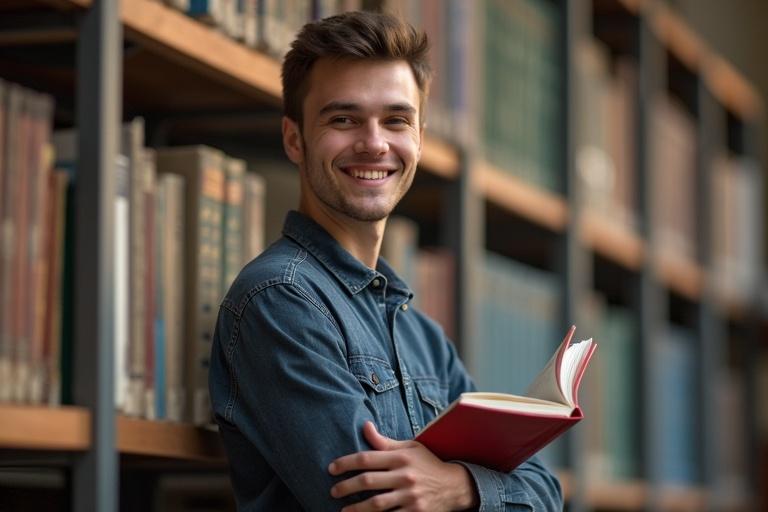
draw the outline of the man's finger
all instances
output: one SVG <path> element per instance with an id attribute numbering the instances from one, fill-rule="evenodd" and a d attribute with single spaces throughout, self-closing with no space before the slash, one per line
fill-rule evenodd
<path id="1" fill-rule="evenodd" d="M 363 451 L 343 456 L 331 462 L 328 468 L 329 473 L 333 475 L 339 475 L 349 471 L 357 471 L 386 470 L 401 466 L 405 461 L 405 454 L 394 451 Z"/>
<path id="2" fill-rule="evenodd" d="M 400 487 L 403 477 L 392 471 L 367 471 L 342 481 L 334 485 L 331 489 L 331 495 L 335 498 L 342 498 L 348 495 L 364 491 L 396 489 Z"/>
<path id="3" fill-rule="evenodd" d="M 391 510 L 396 508 L 400 509 L 400 507 L 406 504 L 407 495 L 402 491 L 392 491 L 374 496 L 364 501 L 342 508 L 341 512 L 367 512 Z"/>

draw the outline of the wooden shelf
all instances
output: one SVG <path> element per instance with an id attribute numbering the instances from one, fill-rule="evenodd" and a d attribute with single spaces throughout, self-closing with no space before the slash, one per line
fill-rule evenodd
<path id="1" fill-rule="evenodd" d="M 184 116 L 191 112 L 215 115 L 237 113 L 240 119 L 260 119 L 269 111 L 269 119 L 279 116 L 282 102 L 281 65 L 276 59 L 239 43 L 213 28 L 159 2 L 148 0 L 122 0 L 120 14 L 126 40 L 136 44 L 125 54 L 123 70 L 125 111 L 130 113 L 164 118 L 178 114 Z M 428 134 L 424 140 L 421 168 L 442 178 L 453 179 L 459 174 L 460 162 L 456 148 Z M 67 96 L 74 95 L 74 74 L 69 71 L 33 70 L 35 81 L 55 84 L 55 92 Z M 90 6 L 93 0 L 30 0 L 30 5 L 41 7 L 54 7 L 62 11 L 77 11 Z M 42 40 L 61 37 L 58 32 L 22 35 L 17 44 L 30 37 Z M 231 128 L 235 132 L 243 128 L 234 121 Z M 66 38 L 74 40 L 75 34 L 70 29 Z M 21 77 L 30 70 L 14 70 Z M 23 8 L 24 4 L 11 7 Z M 18 36 L 10 34 L 6 39 Z"/>
<path id="2" fill-rule="evenodd" d="M 704 273 L 701 267 L 694 262 L 686 258 L 674 255 L 666 254 L 657 254 L 655 257 L 655 266 L 661 282 L 671 290 L 686 298 L 695 302 L 699 301 L 702 294 Z"/>
<path id="3" fill-rule="evenodd" d="M 59 451 L 85 451 L 90 445 L 91 434 L 90 415 L 86 409 L 78 407 L 54 407 L 1 404 L 0 412 L 0 448 L 7 449 L 25 449 Z"/>
<path id="4" fill-rule="evenodd" d="M 678 59 L 694 72 L 698 72 L 703 66 L 709 52 L 705 44 L 696 33 L 692 31 L 680 17 L 669 8 L 662 4 L 656 3 L 649 21 L 652 29 L 663 45 Z"/>
<path id="5" fill-rule="evenodd" d="M 763 105 L 758 93 L 739 72 L 708 47 L 698 35 L 687 26 L 686 22 L 669 8 L 659 2 L 654 2 L 650 22 L 653 31 L 666 48 L 695 73 L 700 74 L 708 87 L 720 103 L 742 118 L 748 120 L 760 119 L 763 115 Z"/>
<path id="6" fill-rule="evenodd" d="M 144 420 L 121 416 L 117 416 L 117 445 L 121 454 L 139 455 L 155 457 L 202 461 L 223 461 L 225 457 L 218 433 L 214 431 L 185 424 Z"/>
<path id="7" fill-rule="evenodd" d="M 628 481 L 626 482 L 592 482 L 587 485 L 585 500 L 590 507 L 600 509 L 607 509 L 621 511 L 635 511 L 642 510 L 646 507 L 648 499 L 649 491 L 647 484 L 642 481 Z"/>
<path id="8" fill-rule="evenodd" d="M 709 492 L 701 488 L 695 487 L 668 487 L 662 489 L 659 494 L 659 506 L 660 510 L 671 512 L 691 512 L 705 510 L 708 503 L 710 503 Z"/>
<path id="9" fill-rule="evenodd" d="M 585 245 L 606 258 L 630 270 L 639 270 L 645 257 L 645 245 L 641 237 L 627 228 L 611 221 L 603 216 L 587 210 L 583 212 L 579 228 L 581 238 Z"/>
<path id="10" fill-rule="evenodd" d="M 487 200 L 532 222 L 557 232 L 563 231 L 567 220 L 568 210 L 565 201 L 555 194 L 538 188 L 485 162 L 478 162 L 472 170 L 472 184 Z"/>
<path id="11" fill-rule="evenodd" d="M 48 451 L 85 451 L 91 446 L 91 415 L 85 408 L 68 406 L 55 407 L 2 404 L 0 408 L 0 449 Z M 224 461 L 224 453 L 217 432 L 184 424 L 136 419 L 118 416 L 116 422 L 118 451 L 123 454 L 187 460 L 220 462 Z"/>
<path id="12" fill-rule="evenodd" d="M 433 137 L 427 135 L 423 142 L 422 155 L 419 165 L 427 169 L 432 173 L 447 179 L 454 179 L 459 176 L 461 163 L 458 152 L 455 147 Z"/>

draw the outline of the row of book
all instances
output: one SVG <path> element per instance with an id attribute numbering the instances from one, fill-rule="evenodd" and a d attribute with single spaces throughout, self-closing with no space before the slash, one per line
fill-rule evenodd
<path id="1" fill-rule="evenodd" d="M 144 123 L 139 117 L 123 127 L 119 154 L 114 167 L 114 287 L 115 399 L 117 409 L 127 415 L 204 423 L 209 419 L 207 375 L 211 339 L 220 300 L 244 264 L 262 251 L 264 244 L 264 179 L 246 170 L 246 163 L 207 146 L 153 149 L 144 147 Z M 73 302 L 76 294 L 89 292 L 78 288 L 74 262 L 76 219 L 78 132 L 72 129 L 52 132 L 52 99 L 12 84 L 0 83 L 0 149 L 0 191 L 3 229 L 0 244 L 0 401 L 39 404 L 69 403 L 73 343 Z"/>
<path id="2" fill-rule="evenodd" d="M 711 241 L 712 269 L 716 287 L 726 298 L 752 302 L 760 290 L 761 249 L 760 220 L 764 214 L 761 198 L 761 170 L 755 160 L 722 152 L 714 160 L 712 165 L 711 206 L 712 237 Z"/>
<path id="3" fill-rule="evenodd" d="M 475 336 L 465 347 L 465 360 L 479 390 L 523 395 L 538 373 L 546 364 L 563 336 L 560 319 L 561 283 L 555 274 L 528 266 L 492 252 L 487 252 L 476 270 L 478 278 L 478 300 L 474 307 L 476 327 Z M 561 444 L 556 443 L 544 449 L 542 456 L 548 463 L 556 467 L 563 465 L 563 453 Z"/>
<path id="4" fill-rule="evenodd" d="M 60 289 L 58 275 L 62 262 L 60 218 L 63 214 L 67 177 L 60 172 L 53 172 L 50 142 L 53 101 L 51 97 L 0 81 L 0 401 L 48 401 L 59 394 L 57 374 L 59 366 L 56 357 L 56 333 L 61 323 L 61 313 L 57 294 Z"/>
<path id="5" fill-rule="evenodd" d="M 599 481 L 632 479 L 640 476 L 640 430 L 637 405 L 640 401 L 640 373 L 637 317 L 629 309 L 620 305 L 609 304 L 595 293 L 585 304 L 588 309 L 589 324 L 593 326 L 592 336 L 599 342 L 599 351 L 585 378 L 584 395 L 584 406 L 588 411 L 584 427 L 587 439 L 587 453 L 586 468 L 591 479 Z"/>
<path id="6" fill-rule="evenodd" d="M 250 47 L 279 58 L 285 54 L 299 29 L 308 21 L 362 8 L 362 0 L 157 0 L 216 28 L 228 36 Z"/>
<path id="7" fill-rule="evenodd" d="M 206 424 L 211 418 L 207 384 L 211 341 L 219 303 L 244 264 L 261 252 L 264 244 L 264 182 L 257 174 L 247 172 L 245 162 L 206 146 L 152 149 L 144 147 L 144 122 L 138 117 L 123 127 L 120 157 L 116 163 L 115 228 L 115 397 L 117 409 L 127 415 Z M 53 140 L 59 166 L 77 171 L 77 131 L 54 132 Z"/>
<path id="8" fill-rule="evenodd" d="M 530 183 L 555 192 L 562 191 L 561 152 L 554 141 L 559 140 L 564 110 L 561 99 L 561 86 L 564 76 L 559 42 L 562 11 L 555 3 L 541 0 L 487 0 L 481 4 L 480 54 L 483 64 L 479 94 L 482 99 L 479 110 L 481 116 L 480 129 L 482 136 L 481 148 L 487 160 Z"/>
<path id="9" fill-rule="evenodd" d="M 580 100 L 576 103 L 578 124 L 576 164 L 581 186 L 583 203 L 589 210 L 628 229 L 637 229 L 637 177 L 634 158 L 636 136 L 635 131 L 636 116 L 634 106 L 638 78 L 636 66 L 631 59 L 624 57 L 612 59 L 609 50 L 595 39 L 579 40 L 575 50 L 576 70 L 579 78 L 576 88 Z"/>
<path id="10" fill-rule="evenodd" d="M 364 9 L 389 12 L 405 19 L 428 34 L 431 46 L 430 64 L 434 71 L 429 98 L 428 123 L 430 130 L 453 140 L 466 140 L 473 134 L 470 98 L 472 94 L 480 97 L 469 72 L 472 47 L 477 46 L 472 19 L 478 15 L 478 7 L 473 3 L 460 0 L 216 0 L 156 0 L 214 27 L 230 37 L 250 47 L 279 59 L 284 56 L 299 29 L 307 22 L 345 12 Z"/>

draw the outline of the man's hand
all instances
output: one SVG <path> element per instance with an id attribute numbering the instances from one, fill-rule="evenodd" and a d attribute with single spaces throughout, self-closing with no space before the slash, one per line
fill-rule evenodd
<path id="1" fill-rule="evenodd" d="M 409 511 L 442 511 L 463 510 L 477 506 L 477 497 L 474 482 L 466 469 L 459 464 L 443 462 L 424 446 L 416 441 L 398 441 L 382 436 L 371 422 L 366 422 L 363 429 L 365 437 L 375 450 L 355 453 L 338 458 L 329 465 L 329 472 L 335 476 L 351 471 L 363 472 L 331 487 L 331 495 L 337 499 L 363 491 L 375 491 L 390 490 L 353 505 L 343 508 L 341 512 L 353 512 L 376 511 L 395 509 Z"/>

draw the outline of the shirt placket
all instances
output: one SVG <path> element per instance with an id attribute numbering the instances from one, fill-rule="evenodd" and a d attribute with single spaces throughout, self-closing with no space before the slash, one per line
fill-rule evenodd
<path id="1" fill-rule="evenodd" d="M 416 413 L 416 401 L 414 385 L 409 373 L 403 357 L 399 339 L 397 335 L 396 323 L 398 314 L 404 314 L 408 309 L 407 300 L 398 299 L 393 297 L 392 305 L 389 314 L 391 318 L 390 324 L 390 335 L 394 348 L 397 365 L 402 381 L 406 403 L 406 407 L 410 423 L 414 436 L 420 432 L 422 426 Z"/>

